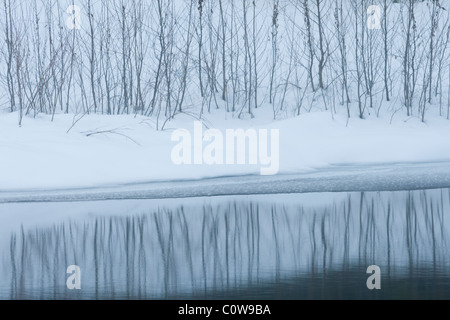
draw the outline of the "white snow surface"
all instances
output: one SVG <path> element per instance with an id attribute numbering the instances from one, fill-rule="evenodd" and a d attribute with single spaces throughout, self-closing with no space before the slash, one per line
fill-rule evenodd
<path id="1" fill-rule="evenodd" d="M 164 131 L 156 131 L 153 119 L 137 116 L 110 116 L 88 115 L 79 120 L 71 130 L 66 132 L 80 116 L 59 114 L 52 123 L 50 116 L 40 115 L 35 119 L 26 117 L 21 128 L 17 126 L 17 113 L 0 115 L 0 192 L 106 187 L 115 185 L 173 181 L 260 174 L 260 165 L 174 165 L 171 159 L 171 152 L 176 143 L 171 141 L 171 135 L 174 129 L 184 128 L 192 132 L 196 119 L 186 116 L 180 116 L 174 121 L 167 124 Z M 302 115 L 293 119 L 273 121 L 268 111 L 258 110 L 255 119 L 241 120 L 233 119 L 231 115 L 220 112 L 205 117 L 204 123 L 207 127 L 221 130 L 242 128 L 269 129 L 280 129 L 280 175 L 306 173 L 339 165 L 365 166 L 398 163 L 450 162 L 450 122 L 444 118 L 433 117 L 425 124 L 416 118 L 394 117 L 394 119 L 370 117 L 364 120 L 353 118 L 347 122 L 346 117 L 325 112 L 316 112 Z M 100 131 L 106 132 L 89 136 L 87 134 Z"/>

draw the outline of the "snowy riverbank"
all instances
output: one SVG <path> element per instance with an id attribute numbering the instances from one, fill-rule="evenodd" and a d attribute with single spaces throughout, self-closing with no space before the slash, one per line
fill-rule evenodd
<path id="1" fill-rule="evenodd" d="M 260 174 L 260 167 L 255 165 L 175 165 L 171 159 L 171 152 L 176 143 L 170 140 L 173 129 L 182 128 L 193 131 L 194 118 L 180 117 L 174 122 L 168 124 L 164 132 L 156 132 L 151 119 L 131 116 L 85 116 L 67 133 L 73 122 L 74 115 L 60 115 L 51 123 L 51 118 L 43 115 L 36 119 L 27 118 L 21 128 L 17 127 L 16 114 L 3 114 L 0 118 L 0 189 L 2 193 L 38 189 L 44 190 L 106 187 L 116 185 L 146 183 L 161 181 L 186 180 Z M 241 128 L 245 130 L 249 128 L 279 129 L 280 134 L 279 175 L 306 173 L 335 166 L 349 165 L 356 167 L 368 168 L 389 163 L 402 163 L 406 164 L 444 162 L 450 161 L 450 122 L 442 118 L 434 118 L 425 124 L 416 119 L 396 119 L 390 124 L 389 119 L 371 118 L 365 120 L 351 119 L 347 125 L 345 117 L 335 116 L 333 120 L 328 112 L 318 112 L 283 121 L 271 121 L 269 116 L 260 115 L 253 120 L 223 120 L 223 114 L 208 116 L 205 125 L 221 130 Z"/>

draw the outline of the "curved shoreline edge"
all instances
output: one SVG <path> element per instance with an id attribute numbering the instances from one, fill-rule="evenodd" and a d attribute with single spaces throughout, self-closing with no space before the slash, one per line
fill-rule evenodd
<path id="1" fill-rule="evenodd" d="M 355 192 L 400 191 L 428 189 L 439 189 L 450 188 L 450 162 L 437 163 L 391 164 L 357 166 L 347 165 L 335 166 L 306 173 L 269 176 L 246 176 L 211 178 L 199 180 L 165 181 L 85 188 L 73 189 L 6 191 L 0 191 L 0 203 L 64 202 L 100 201 L 115 200 L 140 200 L 186 198 L 228 196 L 271 195 L 282 194 L 336 192 Z"/>

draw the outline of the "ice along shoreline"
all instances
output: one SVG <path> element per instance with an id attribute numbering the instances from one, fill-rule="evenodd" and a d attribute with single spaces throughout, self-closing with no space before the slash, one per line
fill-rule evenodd
<path id="1" fill-rule="evenodd" d="M 43 202 L 66 202 L 149 199 L 186 198 L 224 196 L 307 193 L 336 192 L 404 191 L 413 190 L 450 188 L 450 162 L 436 162 L 432 163 L 358 165 L 347 165 L 335 166 L 306 173 L 288 174 L 272 176 L 240 176 L 211 178 L 198 180 L 164 181 L 81 188 L 42 190 L 37 189 L 33 190 L 12 191 L 0 190 L 0 203 Z"/>

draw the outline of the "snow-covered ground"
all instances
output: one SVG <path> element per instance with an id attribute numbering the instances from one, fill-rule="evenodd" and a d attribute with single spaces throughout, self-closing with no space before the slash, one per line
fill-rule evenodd
<path id="1" fill-rule="evenodd" d="M 92 115 L 84 117 L 67 133 L 74 120 L 74 115 L 59 115 L 52 123 L 50 117 L 41 114 L 37 119 L 26 118 L 22 127 L 17 127 L 16 114 L 3 114 L 0 118 L 0 189 L 3 195 L 7 192 L 106 187 L 167 181 L 175 181 L 236 176 L 260 175 L 260 165 L 175 165 L 171 158 L 172 149 L 178 143 L 170 141 L 173 129 L 184 128 L 192 132 L 195 118 L 181 117 L 167 125 L 165 131 L 156 131 L 150 118 L 129 116 L 100 116 Z M 221 130 L 241 128 L 279 129 L 280 135 L 279 173 L 277 177 L 265 177 L 271 182 L 284 175 L 327 172 L 337 178 L 334 168 L 349 166 L 353 168 L 346 175 L 353 175 L 358 168 L 365 169 L 357 175 L 363 177 L 374 168 L 386 167 L 391 175 L 397 173 L 408 175 L 408 170 L 398 171 L 398 167 L 386 164 L 403 164 L 407 166 L 420 163 L 410 174 L 417 175 L 427 174 L 426 167 L 431 167 L 431 173 L 437 175 L 436 187 L 441 187 L 448 182 L 450 166 L 435 163 L 450 162 L 450 122 L 440 117 L 431 118 L 427 123 L 422 123 L 416 118 L 394 117 L 392 123 L 386 118 L 351 119 L 348 123 L 346 118 L 323 112 L 305 114 L 293 119 L 274 121 L 262 110 L 254 120 L 240 120 L 228 119 L 221 113 L 210 115 L 203 121 L 207 127 Z M 372 177 L 382 177 L 381 172 L 374 170 Z"/>

